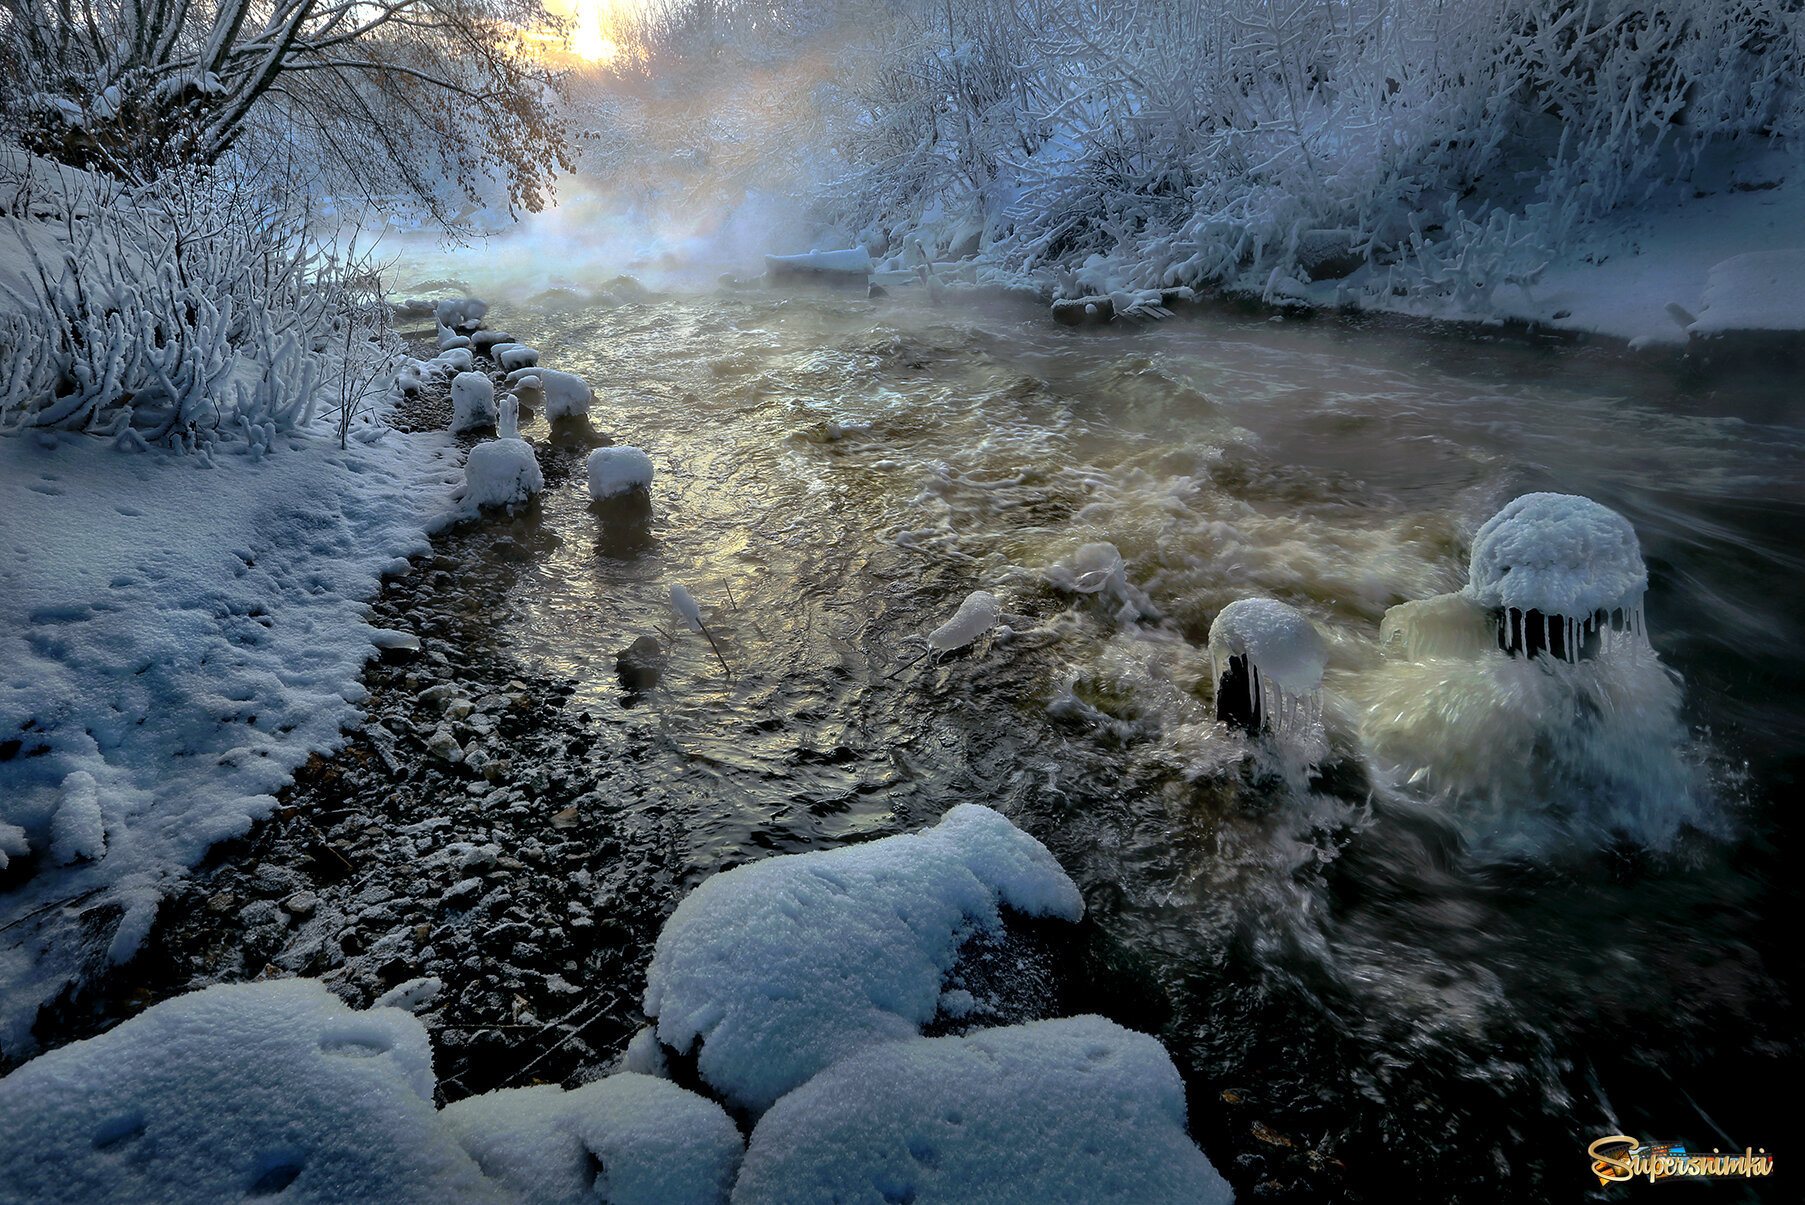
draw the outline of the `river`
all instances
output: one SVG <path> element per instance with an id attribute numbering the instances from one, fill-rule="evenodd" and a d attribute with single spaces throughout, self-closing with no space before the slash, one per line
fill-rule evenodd
<path id="1" fill-rule="evenodd" d="M 649 521 L 593 509 L 579 479 L 545 494 L 540 521 L 553 549 L 519 570 L 504 638 L 518 657 L 578 682 L 568 709 L 591 715 L 599 756 L 632 771 L 637 807 L 680 819 L 685 883 L 751 859 L 913 830 L 962 800 L 996 806 L 1052 849 L 1088 901 L 1063 1000 L 1160 1033 L 1186 1076 L 1198 1141 L 1243 1195 L 1435 1199 L 1584 1199 L 1586 1143 L 1615 1132 L 1737 1151 L 1784 1142 L 1753 1086 L 1798 1063 L 1794 975 L 1777 918 L 1797 905 L 1798 822 L 1784 806 L 1805 758 L 1805 609 L 1800 603 L 1805 434 L 1785 376 L 1710 374 L 1588 346 L 1223 311 L 1087 330 L 1054 326 L 1039 307 L 723 289 L 720 293 L 496 304 L 489 318 L 597 388 L 594 432 L 647 450 L 657 469 Z M 1410 662 L 1382 653 L 1377 632 L 1387 606 L 1461 587 L 1475 529 L 1510 498 L 1538 489 L 1588 495 L 1634 523 L 1648 568 L 1651 657 L 1605 686 L 1525 662 Z M 1241 597 L 1274 597 L 1304 610 L 1330 641 L 1322 726 L 1306 743 L 1253 741 L 1214 722 L 1206 638 L 1214 613 Z M 932 658 L 921 639 L 980 587 L 999 596 L 1009 630 Z M 629 696 L 614 675 L 616 651 L 646 634 L 671 648 L 659 687 Z M 1103 541 L 1120 551 L 1128 589 L 1083 592 L 1076 550 Z M 674 620 L 671 584 L 693 592 L 719 651 Z M 1574 690 L 1602 699 L 1587 724 L 1571 723 Z M 540 419 L 522 427 L 529 440 L 559 440 Z"/>

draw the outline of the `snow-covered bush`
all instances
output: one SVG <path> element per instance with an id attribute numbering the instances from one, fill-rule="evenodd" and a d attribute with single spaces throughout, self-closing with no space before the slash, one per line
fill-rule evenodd
<path id="1" fill-rule="evenodd" d="M 1531 284 L 1550 251 L 1570 244 L 1593 218 L 1687 176 L 1707 149 L 1726 140 L 1805 133 L 1805 23 L 1775 7 L 1732 0 L 1601 0 L 1587 5 L 1531 0 L 1188 0 L 1123 6 L 1110 0 L 948 0 L 916 5 L 876 40 L 868 68 L 853 79 L 842 141 L 852 168 L 820 191 L 819 212 L 845 230 L 877 230 L 891 250 L 937 256 L 979 249 L 1010 272 L 1045 272 L 1075 294 L 1222 281 L 1277 296 L 1298 276 L 1340 276 L 1364 262 L 1381 266 L 1370 287 L 1448 299 L 1484 310 L 1500 283 Z"/>
<path id="2" fill-rule="evenodd" d="M 307 211 L 298 201 L 216 172 L 166 176 L 154 186 L 130 187 L 65 170 L 50 193 L 0 218 L 0 237 L 14 248 L 22 269 L 0 284 L 0 319 L 9 353 L 0 367 L 0 432 L 49 427 L 114 437 L 126 446 L 160 443 L 191 448 L 239 437 L 260 453 L 276 434 L 311 420 L 320 401 L 316 391 L 339 382 L 340 417 L 349 418 L 392 349 L 390 337 L 356 280 L 356 267 L 309 235 Z M 27 162 L 18 188 L 37 188 Z M 5 161 L 9 169 L 25 161 L 16 154 Z"/>

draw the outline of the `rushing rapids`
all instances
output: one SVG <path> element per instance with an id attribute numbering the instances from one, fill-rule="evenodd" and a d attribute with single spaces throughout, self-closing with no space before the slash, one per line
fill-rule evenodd
<path id="1" fill-rule="evenodd" d="M 1161 1034 L 1189 1079 L 1195 1132 L 1236 1185 L 1308 1199 L 1370 1195 L 1406 1168 L 1427 1195 L 1471 1200 L 1580 1194 L 1585 1134 L 1616 1132 L 1625 1107 L 1674 1137 L 1741 1141 L 1753 1118 L 1727 1086 L 1765 1066 L 1792 1010 L 1770 971 L 1779 887 L 1757 850 L 1788 822 L 1770 804 L 1803 727 L 1795 558 L 1786 533 L 1800 511 L 1800 431 L 1773 418 L 1760 381 L 1700 399 L 1664 372 L 1528 348 L 1482 344 L 1453 369 L 1434 341 L 1246 320 L 1177 321 L 1134 331 L 1065 331 L 1032 311 L 735 291 L 573 307 L 566 295 L 496 307 L 509 329 L 594 386 L 595 437 L 640 447 L 656 469 L 650 514 L 627 541 L 578 486 L 547 490 L 527 519 L 551 550 L 518 570 L 503 639 L 528 663 L 576 682 L 569 708 L 591 716 L 596 756 L 632 774 L 632 808 L 669 826 L 687 882 L 771 852 L 820 848 L 918 826 L 967 799 L 999 806 L 1046 843 L 1087 895 L 1078 1005 Z M 1565 610 L 1465 590 L 1487 516 L 1556 482 L 1622 519 L 1646 586 Z M 1211 625 L 1238 599 L 1279 599 L 1318 635 L 1320 683 L 1261 678 L 1278 729 L 1310 729 L 1309 741 L 1261 742 L 1216 720 L 1214 690 L 1239 648 L 1215 648 Z M 622 648 L 669 646 L 649 684 L 623 692 Z M 707 624 L 706 642 L 670 629 L 672 587 L 687 585 L 683 625 Z M 544 446 L 580 437 L 535 420 L 523 434 Z"/>

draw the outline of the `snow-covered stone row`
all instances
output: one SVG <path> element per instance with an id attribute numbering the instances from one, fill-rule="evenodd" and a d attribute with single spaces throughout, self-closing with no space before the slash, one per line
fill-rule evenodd
<path id="1" fill-rule="evenodd" d="M 962 805 L 929 830 L 838 850 L 775 858 L 710 878 L 679 907 L 659 941 L 646 996 L 663 1041 L 684 1050 L 700 1039 L 699 1072 L 728 1102 L 762 1113 L 747 1147 L 722 1105 L 671 1083 L 650 1029 L 632 1044 L 623 1070 L 572 1091 L 546 1086 L 499 1090 L 436 1110 L 428 1034 L 411 1010 L 430 1006 L 438 981 L 405 983 L 362 1013 L 347 1008 L 317 980 L 281 980 L 216 987 L 161 1003 L 104 1035 L 43 1055 L 0 1082 L 0 1183 L 34 1201 L 226 1200 L 280 1193 L 298 1200 L 612 1202 L 616 1205 L 851 1201 L 1228 1203 L 1232 1192 L 1187 1135 L 1183 1083 L 1158 1041 L 1097 1017 L 1076 1017 L 927 1040 L 918 1030 L 939 1008 L 943 978 L 965 936 L 1000 924 L 1000 907 L 1076 921 L 1083 912 L 1079 892 L 1042 845 L 987 807 Z"/>

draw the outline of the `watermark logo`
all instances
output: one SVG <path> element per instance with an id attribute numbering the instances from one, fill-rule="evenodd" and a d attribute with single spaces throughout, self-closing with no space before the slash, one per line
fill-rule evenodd
<path id="1" fill-rule="evenodd" d="M 1743 1152 L 1726 1154 L 1715 1148 L 1709 1153 L 1688 1150 L 1680 1144 L 1645 1142 L 1627 1135 L 1614 1135 L 1594 1140 L 1587 1149 L 1591 1170 L 1602 1186 L 1646 1176 L 1651 1182 L 1680 1177 L 1753 1177 L 1770 1175 L 1775 1159 L 1765 1153 L 1765 1148 L 1746 1148 Z"/>

